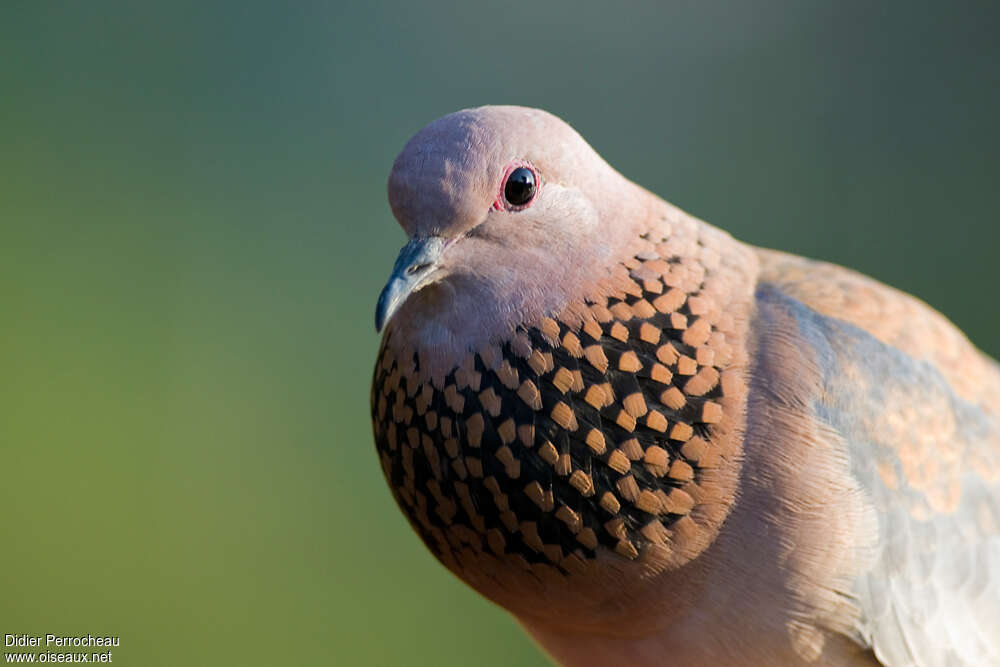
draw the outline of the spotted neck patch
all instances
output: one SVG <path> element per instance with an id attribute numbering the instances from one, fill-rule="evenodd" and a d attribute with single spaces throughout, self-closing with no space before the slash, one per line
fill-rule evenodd
<path id="1" fill-rule="evenodd" d="M 731 272 L 715 271 L 720 260 L 697 241 L 681 254 L 675 240 L 644 238 L 645 249 L 623 263 L 621 289 L 609 298 L 586 303 L 586 321 L 575 326 L 551 317 L 517 330 L 509 340 L 471 354 L 437 386 L 420 378 L 420 361 L 413 352 L 401 353 L 386 336 L 376 368 L 371 398 L 375 439 L 383 470 L 398 503 L 430 550 L 449 568 L 466 577 L 481 553 L 530 569 L 541 563 L 567 575 L 605 551 L 627 561 L 639 559 L 653 544 L 664 547 L 697 530 L 691 514 L 700 502 L 711 501 L 702 485 L 706 472 L 717 467 L 725 453 L 712 443 L 730 416 L 741 380 L 731 371 L 735 325 L 722 297 L 733 284 Z"/>

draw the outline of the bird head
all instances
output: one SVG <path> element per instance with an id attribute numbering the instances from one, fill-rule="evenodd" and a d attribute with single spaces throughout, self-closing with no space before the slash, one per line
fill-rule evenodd
<path id="1" fill-rule="evenodd" d="M 402 329 L 430 347 L 452 349 L 455 357 L 490 336 L 508 332 L 521 323 L 560 310 L 579 291 L 600 276 L 600 267 L 611 264 L 607 257 L 623 242 L 631 228 L 621 221 L 640 219 L 622 211 L 636 205 L 635 187 L 614 170 L 569 125 L 547 112 L 512 105 L 461 110 L 429 124 L 410 140 L 395 161 L 388 182 L 389 201 L 394 215 L 409 237 L 378 300 L 375 322 L 378 331 L 394 320 L 406 322 Z"/>

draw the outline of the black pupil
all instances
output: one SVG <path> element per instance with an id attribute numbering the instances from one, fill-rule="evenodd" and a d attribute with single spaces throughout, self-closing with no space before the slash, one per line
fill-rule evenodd
<path id="1" fill-rule="evenodd" d="M 521 206 L 528 203 L 531 200 L 535 193 L 536 186 L 534 173 L 529 169 L 525 167 L 521 167 L 512 171 L 507 180 L 504 190 L 504 194 L 508 203 L 514 206 Z"/>

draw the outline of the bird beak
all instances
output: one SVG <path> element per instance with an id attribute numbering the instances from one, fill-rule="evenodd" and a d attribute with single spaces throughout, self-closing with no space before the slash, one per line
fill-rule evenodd
<path id="1" fill-rule="evenodd" d="M 413 238 L 401 250 L 395 262 L 391 276 L 380 294 L 377 304 L 375 316 L 376 331 L 380 332 L 409 295 L 423 286 L 435 267 L 444 249 L 448 244 L 446 239 L 434 236 Z"/>

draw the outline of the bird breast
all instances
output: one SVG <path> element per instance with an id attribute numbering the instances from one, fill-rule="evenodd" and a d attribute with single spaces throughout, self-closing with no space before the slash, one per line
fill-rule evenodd
<path id="1" fill-rule="evenodd" d="M 517 614 L 530 616 L 544 597 L 546 613 L 555 613 L 553 599 L 565 601 L 565 614 L 605 613 L 634 581 L 690 561 L 717 533 L 734 491 L 745 396 L 743 350 L 751 281 L 744 274 L 752 265 L 736 242 L 696 221 L 663 222 L 643 235 L 613 273 L 619 277 L 604 297 L 592 297 L 565 312 L 587 314 L 581 318 L 555 316 L 524 324 L 505 340 L 472 351 L 440 382 L 421 373 L 421 358 L 389 328 L 375 370 L 371 401 L 375 439 L 384 474 L 400 507 L 434 556 L 466 582 Z"/>

